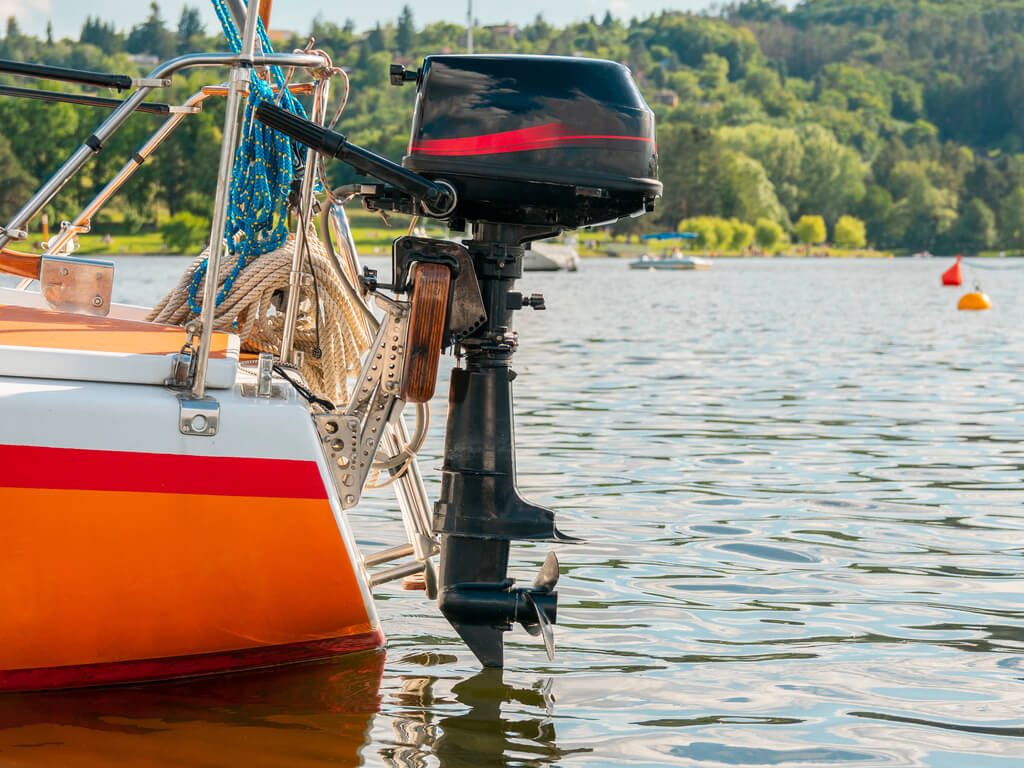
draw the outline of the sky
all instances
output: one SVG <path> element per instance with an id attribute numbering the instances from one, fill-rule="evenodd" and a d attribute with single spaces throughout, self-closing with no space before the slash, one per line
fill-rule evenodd
<path id="1" fill-rule="evenodd" d="M 279 0 L 274 3 L 271 27 L 307 33 L 315 16 L 341 24 L 348 18 L 355 20 L 357 30 L 372 28 L 376 23 L 396 20 L 403 6 L 409 3 L 417 25 L 444 20 L 462 24 L 466 18 L 468 0 L 378 0 L 374 3 Z M 512 4 L 495 0 L 473 0 L 474 16 L 480 24 L 529 23 L 540 12 L 549 23 L 561 26 L 593 15 L 600 20 L 607 11 L 627 21 L 632 16 L 642 18 L 666 9 L 698 11 L 710 7 L 713 0 L 575 0 L 553 4 L 547 0 L 518 0 Z M 55 38 L 70 37 L 76 40 L 87 15 L 98 16 L 105 21 L 113 21 L 117 28 L 125 30 L 142 21 L 148 14 L 148 0 L 25 0 L 0 0 L 0 21 L 14 15 L 24 33 L 43 37 L 48 20 L 52 22 Z M 158 0 L 163 17 L 170 27 L 176 27 L 184 2 L 180 0 Z M 209 0 L 191 0 L 187 4 L 200 8 L 209 34 L 220 28 Z"/>

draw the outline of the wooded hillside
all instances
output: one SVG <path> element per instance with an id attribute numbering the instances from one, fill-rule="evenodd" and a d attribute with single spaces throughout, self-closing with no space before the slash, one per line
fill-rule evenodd
<path id="1" fill-rule="evenodd" d="M 810 0 L 791 10 L 764 0 L 734 4 L 715 16 L 675 12 L 624 22 L 609 16 L 556 29 L 541 18 L 526 26 L 505 25 L 474 30 L 475 50 L 593 56 L 618 60 L 630 66 L 658 118 L 659 155 L 666 192 L 655 214 L 622 225 L 645 230 L 677 229 L 684 219 L 712 215 L 750 223 L 774 222 L 790 233 L 802 217 L 823 216 L 830 239 L 841 217 L 865 222 L 867 241 L 877 247 L 948 252 L 1019 248 L 1024 240 L 1024 0 Z M 351 23 L 318 20 L 309 33 L 351 74 L 353 93 L 340 127 L 352 140 L 395 158 L 401 157 L 407 141 L 413 89 L 388 86 L 387 69 L 392 60 L 412 64 L 430 52 L 465 50 L 465 28 L 444 22 L 418 28 L 408 8 L 400 18 L 360 34 Z M 176 26 L 168 26 L 153 3 L 148 20 L 129 30 L 117 30 L 110 22 L 89 18 L 78 40 L 42 40 L 22 35 L 15 19 L 8 19 L 0 57 L 135 74 L 152 68 L 146 56 L 167 58 L 181 51 L 224 47 L 218 30 L 203 30 L 196 12 L 186 8 Z M 211 102 L 198 117 L 190 118 L 157 156 L 145 165 L 114 212 L 139 225 L 182 211 L 209 216 L 223 106 Z M 97 109 L 0 97 L 0 219 L 5 219 L 102 118 Z M 157 116 L 139 114 L 54 204 L 50 220 L 69 217 L 159 123 Z M 182 99 L 215 76 L 203 71 L 177 80 L 158 100 Z M 296 35 L 278 45 L 281 50 L 304 46 L 307 37 Z M 335 182 L 347 179 L 344 167 L 334 163 Z M 48 82 L 50 90 L 70 87 Z"/>

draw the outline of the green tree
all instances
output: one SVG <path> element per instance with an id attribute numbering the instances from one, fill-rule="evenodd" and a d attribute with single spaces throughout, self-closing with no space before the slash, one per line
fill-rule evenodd
<path id="1" fill-rule="evenodd" d="M 998 234 L 995 215 L 990 207 L 978 198 L 972 198 L 964 208 L 958 220 L 950 230 L 937 241 L 937 249 L 943 253 L 966 252 L 977 252 L 991 248 L 997 241 Z"/>
<path id="2" fill-rule="evenodd" d="M 758 161 L 742 153 L 724 152 L 717 172 L 720 176 L 720 210 L 722 214 L 736 217 L 742 220 L 755 220 L 763 217 L 782 222 L 788 222 L 786 211 L 776 197 L 775 190 L 764 169 Z"/>
<path id="3" fill-rule="evenodd" d="M 800 201 L 799 210 L 804 213 L 814 211 L 821 214 L 828 222 L 834 222 L 843 212 L 854 209 L 865 193 L 864 181 L 869 168 L 854 149 L 842 145 L 833 133 L 821 125 L 808 124 L 801 127 L 799 131 L 803 147 L 800 171 L 797 183 L 800 191 Z"/>
<path id="4" fill-rule="evenodd" d="M 118 34 L 113 24 L 109 22 L 101 22 L 98 17 L 94 19 L 90 15 L 83 25 L 79 38 L 81 43 L 93 45 L 103 51 L 112 54 L 120 51 L 123 46 L 123 36 Z"/>
<path id="5" fill-rule="evenodd" d="M 891 193 L 886 189 L 876 184 L 869 187 L 857 210 L 860 216 L 865 220 L 868 238 L 875 245 L 887 245 L 894 242 L 898 239 L 899 233 L 891 231 L 888 225 L 894 204 Z"/>
<path id="6" fill-rule="evenodd" d="M 705 250 L 710 250 L 728 244 L 728 240 L 723 244 L 719 235 L 725 231 L 720 225 L 721 219 L 709 216 L 701 216 L 682 220 L 677 231 L 698 235 L 694 241 L 697 246 Z M 728 235 L 731 237 L 731 230 Z"/>
<path id="7" fill-rule="evenodd" d="M 189 212 L 181 212 L 172 217 L 159 228 L 163 237 L 165 245 L 173 251 L 184 252 L 197 247 L 205 243 L 208 237 L 210 222 Z"/>
<path id="8" fill-rule="evenodd" d="M 798 221 L 794 227 L 794 233 L 798 241 L 803 244 L 808 252 L 811 245 L 823 243 L 826 239 L 827 235 L 825 223 L 823 217 L 819 215 L 804 215 Z"/>
<path id="9" fill-rule="evenodd" d="M 676 121 L 659 129 L 658 138 L 662 178 L 665 182 L 664 194 L 655 211 L 656 221 L 663 227 L 672 229 L 677 221 L 699 214 L 716 214 L 722 212 L 722 169 L 726 150 L 710 130 L 683 121 Z M 671 179 L 678 179 L 682 183 L 671 183 Z"/>
<path id="10" fill-rule="evenodd" d="M 901 242 L 903 246 L 916 249 L 934 249 L 938 239 L 950 230 L 956 221 L 958 198 L 956 190 L 948 186 L 950 180 L 946 168 L 934 161 L 919 162 L 911 160 L 902 160 L 894 166 L 889 176 L 889 187 L 898 199 L 891 216 L 898 222 L 903 233 Z"/>
<path id="11" fill-rule="evenodd" d="M 398 52 L 404 54 L 411 54 L 415 40 L 415 28 L 412 11 L 408 5 L 404 5 L 401 11 L 397 24 L 395 41 Z"/>
<path id="12" fill-rule="evenodd" d="M 863 248 L 866 244 L 866 226 L 862 220 L 848 215 L 843 215 L 838 220 L 834 228 L 833 240 L 838 247 L 849 248 Z"/>
<path id="13" fill-rule="evenodd" d="M 735 234 L 735 229 L 731 221 L 721 218 L 713 218 L 712 225 L 715 230 L 717 246 L 722 249 L 726 249 L 730 247 Z"/>
<path id="14" fill-rule="evenodd" d="M 388 49 L 388 32 L 390 28 L 386 29 L 381 27 L 380 23 L 377 23 L 374 28 L 367 35 L 364 41 L 364 45 L 370 54 L 384 51 Z"/>
<path id="15" fill-rule="evenodd" d="M 781 244 L 783 237 L 783 231 L 781 226 L 777 223 L 769 219 L 761 218 L 756 221 L 754 229 L 754 238 L 759 247 L 766 251 L 772 250 L 776 248 Z"/>
<path id="16" fill-rule="evenodd" d="M 198 9 L 184 5 L 177 28 L 177 49 L 179 53 L 190 51 L 199 47 L 199 43 L 205 32 Z"/>
<path id="17" fill-rule="evenodd" d="M 11 144 L 4 135 L 0 133 L 0 177 L 3 181 L 0 185 L 0 221 L 7 222 L 34 192 L 38 184 L 37 180 L 21 166 L 16 155 L 12 150 Z"/>
<path id="18" fill-rule="evenodd" d="M 742 251 L 751 245 L 754 239 L 755 233 L 755 226 L 735 219 L 731 219 L 730 223 L 733 229 L 732 239 L 728 246 L 730 250 L 738 251 Z"/>
<path id="19" fill-rule="evenodd" d="M 702 59 L 698 73 L 701 88 L 710 93 L 716 93 L 726 86 L 729 73 L 729 62 L 722 57 L 713 53 L 707 53 Z"/>
<path id="20" fill-rule="evenodd" d="M 1018 186 L 1005 198 L 999 209 L 998 225 L 1000 241 L 1007 248 L 1016 247 L 1019 251 L 1024 243 L 1024 187 Z"/>
<path id="21" fill-rule="evenodd" d="M 800 197 L 800 187 L 804 150 L 800 137 L 794 129 L 774 127 L 760 122 L 738 127 L 724 127 L 718 130 L 718 135 L 726 145 L 744 154 L 760 163 L 772 185 L 775 195 L 790 216 L 796 215 Z"/>
<path id="22" fill-rule="evenodd" d="M 160 10 L 157 2 L 152 2 L 149 7 L 150 13 L 146 20 L 141 24 L 133 27 L 126 42 L 126 49 L 132 53 L 149 53 L 162 60 L 170 58 L 174 55 L 176 48 L 176 40 L 174 35 L 166 26 L 160 15 Z"/>
<path id="23" fill-rule="evenodd" d="M 969 201 L 956 229 L 957 233 L 956 250 L 976 252 L 991 248 L 997 240 L 996 218 L 991 208 L 978 198 L 974 198 Z"/>
<path id="24" fill-rule="evenodd" d="M 22 34 L 19 25 L 15 16 L 12 15 L 7 17 L 6 23 L 5 42 L 12 45 L 20 41 Z"/>

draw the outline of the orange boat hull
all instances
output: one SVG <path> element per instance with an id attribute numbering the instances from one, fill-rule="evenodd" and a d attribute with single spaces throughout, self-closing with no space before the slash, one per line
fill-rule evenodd
<path id="1" fill-rule="evenodd" d="M 381 647 L 384 641 L 366 589 L 353 564 L 315 462 L 309 461 L 152 454 L 24 446 L 0 446 L 0 550 L 0 690 L 30 690 L 173 678 L 274 665 Z"/>

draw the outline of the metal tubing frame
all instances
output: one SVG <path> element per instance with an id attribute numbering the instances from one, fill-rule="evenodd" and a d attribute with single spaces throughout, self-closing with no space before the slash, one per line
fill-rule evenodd
<path id="1" fill-rule="evenodd" d="M 87 204 L 73 221 L 62 223 L 60 232 L 46 244 L 45 255 L 52 255 L 60 252 L 64 245 L 77 233 L 88 232 L 91 227 L 91 219 L 99 210 L 123 185 L 152 153 L 177 127 L 190 112 L 179 112 L 171 115 L 148 139 L 97 195 Z M 191 96 L 182 106 L 188 108 L 196 108 L 209 96 L 201 89 Z"/>
<path id="2" fill-rule="evenodd" d="M 421 501 L 421 493 L 425 500 L 425 490 L 416 460 L 412 459 L 400 478 L 395 481 L 395 491 L 407 537 L 413 547 L 415 560 L 424 561 L 434 554 L 435 548 L 431 533 L 430 523 L 424 517 L 425 508 Z M 403 438 L 407 445 L 409 437 L 403 414 L 399 413 L 388 425 L 383 436 L 383 445 L 392 454 L 397 454 L 400 449 L 399 437 Z"/>
<path id="3" fill-rule="evenodd" d="M 254 6 L 246 13 L 241 56 L 233 66 L 227 98 L 213 214 L 200 321 L 201 325 L 199 347 L 196 357 L 196 368 L 191 393 L 195 400 L 204 400 L 211 340 L 215 316 L 219 269 L 225 247 L 224 236 L 226 228 L 230 186 L 235 153 L 238 145 L 241 122 L 239 116 L 243 95 L 247 95 L 258 24 L 258 10 Z"/>
<path id="4" fill-rule="evenodd" d="M 376 572 L 369 576 L 369 585 L 371 588 L 387 582 L 414 575 L 423 572 L 426 567 L 425 561 L 413 561 L 414 562 L 389 567 Z"/>
<path id="5" fill-rule="evenodd" d="M 396 560 L 414 554 L 414 547 L 410 544 L 401 545 L 377 552 L 367 556 L 363 557 L 363 564 L 367 568 Z"/>
<path id="6" fill-rule="evenodd" d="M 87 204 L 73 221 L 62 223 L 61 230 L 46 246 L 45 256 L 59 253 L 70 239 L 76 234 L 90 231 L 92 218 L 113 195 L 131 178 L 146 159 L 174 132 L 185 117 L 199 111 L 203 102 L 212 96 L 227 95 L 228 87 L 214 86 L 203 86 L 179 107 L 189 111 L 174 113 L 155 131 L 99 193 Z M 301 92 L 312 88 L 312 83 L 300 83 L 289 86 L 291 92 Z"/>
<path id="7" fill-rule="evenodd" d="M 152 71 L 145 80 L 149 81 L 165 79 L 182 70 L 193 67 L 205 67 L 270 66 L 313 68 L 326 66 L 327 61 L 317 54 L 268 54 L 247 57 L 243 54 L 215 53 L 187 54 L 165 62 Z M 34 216 L 39 213 L 96 152 L 90 144 L 82 144 L 15 215 L 5 227 L 0 227 L 0 248 L 11 241 L 10 231 L 23 229 Z M 152 85 L 143 85 L 136 90 L 98 126 L 90 138 L 91 144 L 100 146 L 116 132 L 156 86 Z"/>
<path id="8" fill-rule="evenodd" d="M 280 360 L 285 363 L 294 363 L 294 345 L 303 274 L 302 269 L 302 260 L 307 248 L 307 234 L 312 215 L 313 191 L 317 179 L 316 165 L 319 160 L 318 153 L 312 148 L 307 148 L 301 190 L 294 245 L 280 351 Z M 325 78 L 318 82 L 309 119 L 315 123 L 322 124 L 326 117 L 327 102 L 329 95 L 329 80 Z M 318 307 L 313 311 L 319 311 Z"/>

